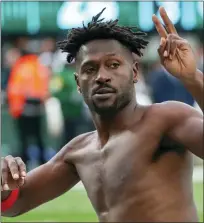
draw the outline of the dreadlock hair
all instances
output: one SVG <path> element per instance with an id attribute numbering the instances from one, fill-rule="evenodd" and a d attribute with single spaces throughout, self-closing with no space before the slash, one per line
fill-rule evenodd
<path id="1" fill-rule="evenodd" d="M 133 27 L 119 26 L 118 23 L 118 19 L 114 20 L 115 21 L 111 20 L 107 22 L 102 22 L 105 18 L 99 19 L 99 18 L 103 12 L 106 8 L 105 7 L 102 11 L 95 16 L 92 17 L 92 21 L 85 26 L 83 21 L 83 28 L 73 28 L 68 32 L 67 39 L 63 41 L 57 43 L 58 47 L 64 52 L 68 52 L 67 59 L 68 63 L 71 63 L 75 59 L 78 52 L 81 46 L 86 43 L 92 40 L 101 39 L 114 39 L 118 41 L 123 45 L 127 47 L 130 51 L 140 57 L 144 54 L 140 51 L 147 46 L 148 42 L 144 38 L 147 34 L 144 32 L 138 30 L 137 27 Z M 137 30 L 135 33 L 132 29 L 137 28 Z"/>

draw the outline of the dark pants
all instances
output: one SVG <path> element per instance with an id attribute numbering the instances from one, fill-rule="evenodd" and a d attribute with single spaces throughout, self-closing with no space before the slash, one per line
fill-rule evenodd
<path id="1" fill-rule="evenodd" d="M 33 140 L 35 145 L 39 148 L 40 152 L 40 155 L 39 160 L 41 164 L 45 163 L 44 156 L 44 148 L 42 136 L 41 131 L 41 122 L 42 116 L 24 116 L 22 115 L 16 120 L 17 124 L 17 131 L 20 143 L 21 150 L 20 151 L 20 156 L 23 160 L 26 164 L 27 163 L 29 159 L 28 155 L 28 151 L 27 151 L 29 147 L 31 138 Z"/>
<path id="2" fill-rule="evenodd" d="M 75 137 L 76 137 L 77 133 L 77 130 L 81 122 L 80 118 L 76 119 L 66 118 L 64 121 L 64 130 L 63 134 L 61 147 L 62 147 L 70 141 Z"/>

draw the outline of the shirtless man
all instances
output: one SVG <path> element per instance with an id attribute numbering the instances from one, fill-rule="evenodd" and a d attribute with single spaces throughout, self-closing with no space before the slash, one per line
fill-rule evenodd
<path id="1" fill-rule="evenodd" d="M 13 206 L 2 212 L 3 216 L 15 216 L 20 215 L 38 206 L 63 194 L 81 180 L 85 187 L 88 196 L 101 222 L 194 222 L 198 221 L 196 209 L 193 198 L 192 185 L 192 153 L 203 158 L 203 115 L 197 112 L 194 108 L 179 102 L 167 102 L 143 107 L 136 102 L 134 86 L 138 79 L 138 64 L 133 58 L 132 53 L 141 56 L 141 50 L 148 43 L 143 39 L 144 33 L 140 32 L 134 32 L 127 28 L 118 26 L 116 21 L 106 23 L 98 20 L 102 12 L 93 18 L 91 23 L 86 27 L 71 30 L 67 40 L 59 43 L 62 50 L 69 53 L 67 58 L 69 63 L 72 59 L 76 59 L 76 72 L 75 76 L 78 88 L 90 110 L 96 127 L 96 131 L 84 134 L 75 138 L 61 149 L 57 155 L 45 164 L 31 171 L 26 175 L 25 165 L 21 159 L 8 156 L 2 159 L 2 200 L 8 198 L 12 190 L 19 188 L 19 195 Z M 166 26 L 166 30 L 154 14 L 153 21 L 161 38 L 161 43 L 158 50 L 162 65 L 174 76 L 178 78 L 186 87 L 203 110 L 203 73 L 196 68 L 196 60 L 188 42 L 179 36 L 164 9 L 160 7 L 160 14 Z"/>

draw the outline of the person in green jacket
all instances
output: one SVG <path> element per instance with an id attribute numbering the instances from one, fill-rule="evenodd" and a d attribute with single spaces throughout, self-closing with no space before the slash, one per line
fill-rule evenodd
<path id="1" fill-rule="evenodd" d="M 83 109 L 83 101 L 81 95 L 77 92 L 76 81 L 75 83 L 73 72 L 74 74 L 74 69 L 73 65 L 66 65 L 62 71 L 58 73 L 54 74 L 50 84 L 50 89 L 52 96 L 58 98 L 61 104 L 62 111 L 64 118 L 64 133 L 62 137 L 62 145 L 64 145 L 78 134 L 77 130 L 82 123 L 83 121 L 82 113 Z"/>

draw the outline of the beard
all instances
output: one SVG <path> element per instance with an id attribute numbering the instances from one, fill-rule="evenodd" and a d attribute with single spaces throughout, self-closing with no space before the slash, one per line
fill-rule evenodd
<path id="1" fill-rule="evenodd" d="M 112 98 L 107 100 L 107 101 L 100 103 L 96 103 L 98 102 L 92 99 L 91 102 L 92 100 L 91 106 L 89 106 L 89 107 L 91 111 L 96 113 L 101 116 L 106 117 L 110 117 L 115 115 L 130 103 L 132 99 L 132 90 L 129 89 L 128 91 L 126 88 L 126 91 L 121 91 L 124 92 L 113 96 L 114 98 L 114 100 L 112 100 Z"/>
<path id="2" fill-rule="evenodd" d="M 116 114 L 119 106 L 118 105 L 118 101 L 117 99 L 110 105 L 104 105 L 106 104 L 100 105 L 98 104 L 93 101 L 93 107 L 92 111 L 96 112 L 98 115 L 103 116 L 111 116 L 115 114 L 115 112 Z"/>
<path id="3" fill-rule="evenodd" d="M 134 87 L 132 78 L 130 76 L 129 80 L 123 85 L 118 89 L 115 89 L 116 92 L 108 98 L 103 100 L 98 98 L 94 97 L 93 93 L 87 89 L 84 89 L 83 94 L 82 92 L 85 101 L 90 110 L 92 114 L 96 113 L 100 116 L 106 117 L 108 118 L 113 116 L 116 114 L 129 104 L 132 100 L 134 96 L 135 92 L 135 87 Z M 113 87 L 111 86 L 106 86 L 109 87 Z"/>

